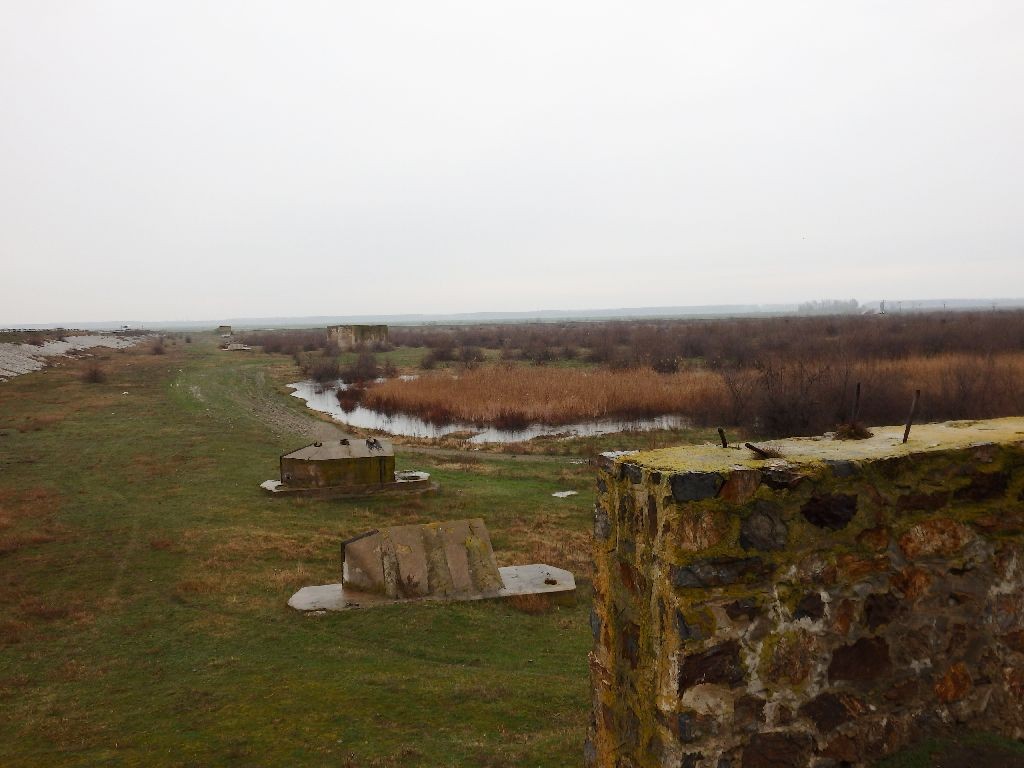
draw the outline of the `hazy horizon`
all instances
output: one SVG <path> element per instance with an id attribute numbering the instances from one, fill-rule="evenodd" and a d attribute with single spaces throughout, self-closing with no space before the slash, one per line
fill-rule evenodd
<path id="1" fill-rule="evenodd" d="M 87 2 L 70 3 L 0 3 L 0 202 L 6 215 L 0 242 L 4 270 L 0 326 L 129 319 L 144 322 L 250 317 L 526 312 L 622 307 L 793 304 L 817 298 L 910 296 L 919 299 L 1024 296 L 1024 90 L 1024 6 L 1013 2 L 777 3 L 473 3 Z"/>

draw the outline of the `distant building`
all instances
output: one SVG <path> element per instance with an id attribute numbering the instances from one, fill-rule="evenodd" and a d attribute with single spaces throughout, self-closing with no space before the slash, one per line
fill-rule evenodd
<path id="1" fill-rule="evenodd" d="M 219 325 L 217 331 L 217 333 L 222 337 L 229 337 L 233 335 L 232 326 L 228 325 Z"/>
<path id="2" fill-rule="evenodd" d="M 335 342 L 341 351 L 346 351 L 379 343 L 387 345 L 389 338 L 388 325 L 336 325 L 327 327 L 328 340 Z"/>

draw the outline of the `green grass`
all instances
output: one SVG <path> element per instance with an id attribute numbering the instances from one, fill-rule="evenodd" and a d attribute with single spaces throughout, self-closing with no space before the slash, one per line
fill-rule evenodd
<path id="1" fill-rule="evenodd" d="M 399 346 L 387 351 L 373 353 L 379 365 L 384 366 L 388 361 L 402 371 L 417 371 L 423 358 L 429 351 L 426 347 L 409 347 Z M 359 352 L 343 352 L 338 357 L 340 364 L 344 366 L 353 364 L 359 357 Z"/>
<path id="2" fill-rule="evenodd" d="M 98 360 L 109 375 L 105 384 L 84 384 L 76 375 L 89 359 L 0 383 L 0 761 L 5 766 L 257 765 L 424 766 L 578 766 L 589 709 L 588 652 L 590 469 L 562 457 L 399 452 L 399 467 L 429 470 L 443 485 L 439 495 L 360 501 L 268 499 L 257 484 L 276 475 L 278 455 L 307 441 L 289 428 L 310 415 L 282 386 L 297 376 L 289 357 L 220 352 L 212 335 L 194 335 L 195 344 L 168 339 L 167 354 L 103 351 Z M 373 526 L 471 517 L 486 519 L 500 565 L 543 562 L 573 569 L 581 583 L 578 605 L 532 616 L 499 602 L 397 606 L 322 616 L 302 615 L 286 607 L 287 598 L 300 586 L 338 581 L 338 541 Z M 941 755 L 962 754 L 962 765 L 1018 765 L 1024 746 L 976 733 L 955 741 L 929 742 L 881 763 L 884 768 L 935 768 Z M 718 439 L 713 430 L 625 435 L 536 444 L 537 451 L 576 453 Z M 552 491 L 580 490 L 580 496 L 554 500 Z M 270 409 L 285 417 L 267 422 Z"/>
<path id="3" fill-rule="evenodd" d="M 251 403 L 279 397 L 282 357 L 220 353 L 210 338 L 195 336 L 196 344 L 169 344 L 166 355 L 104 352 L 108 384 L 82 384 L 72 363 L 0 384 L 0 700 L 0 765 L 390 765 L 559 766 L 578 764 L 587 716 L 588 592 L 585 583 L 577 606 L 529 616 L 499 602 L 402 606 L 319 616 L 305 616 L 285 607 L 288 596 L 302 585 L 337 581 L 339 539 L 372 526 L 481 515 L 490 529 L 500 564 L 546 561 L 578 570 L 586 555 L 589 497 L 551 498 L 552 490 L 589 488 L 588 469 L 561 461 L 524 461 L 501 456 L 454 460 L 439 456 L 401 455 L 399 465 L 430 470 L 443 484 L 437 496 L 321 502 L 263 497 L 257 483 L 275 476 L 278 454 L 303 442 L 301 435 L 271 431 Z"/>

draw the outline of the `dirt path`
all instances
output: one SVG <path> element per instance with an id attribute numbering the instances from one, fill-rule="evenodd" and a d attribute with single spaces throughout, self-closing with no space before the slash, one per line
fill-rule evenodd
<path id="1" fill-rule="evenodd" d="M 311 410 L 308 415 L 289 406 L 283 395 L 277 392 L 273 383 L 268 380 L 264 371 L 256 371 L 242 377 L 242 385 L 233 391 L 230 396 L 237 405 L 268 425 L 277 435 L 301 435 L 312 440 L 328 440 L 351 436 L 343 430 L 340 425 L 317 418 Z"/>

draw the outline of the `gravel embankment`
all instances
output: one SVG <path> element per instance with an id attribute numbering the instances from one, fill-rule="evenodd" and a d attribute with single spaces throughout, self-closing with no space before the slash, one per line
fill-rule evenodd
<path id="1" fill-rule="evenodd" d="M 47 341 L 41 345 L 22 343 L 0 343 L 0 381 L 41 369 L 46 365 L 46 359 L 98 347 L 117 349 L 129 347 L 146 337 L 136 336 L 94 335 L 67 336 L 64 340 Z"/>

